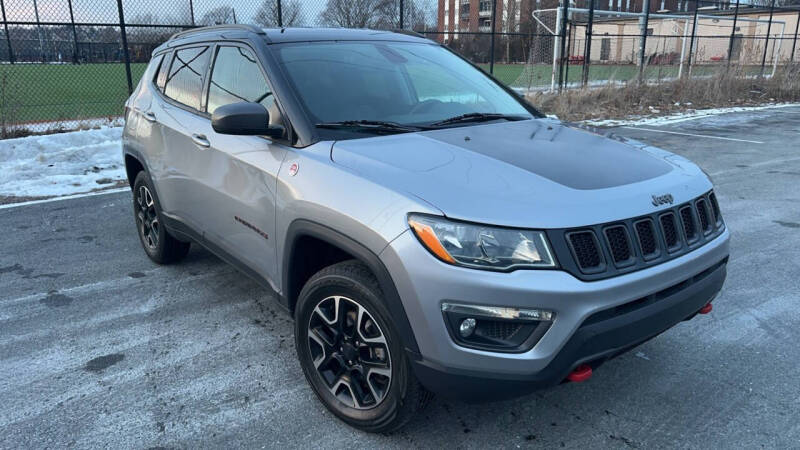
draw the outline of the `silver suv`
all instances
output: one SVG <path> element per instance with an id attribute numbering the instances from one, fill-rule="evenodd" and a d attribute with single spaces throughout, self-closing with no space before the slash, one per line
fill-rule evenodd
<path id="1" fill-rule="evenodd" d="M 123 152 L 134 200 L 135 220 L 144 250 L 158 264 L 174 263 L 185 256 L 192 242 L 203 246 L 276 293 L 275 298 L 294 319 L 297 354 L 307 380 L 322 403 L 345 422 L 368 431 L 390 431 L 403 425 L 435 393 L 474 401 L 507 398 L 566 381 L 584 381 L 603 362 L 700 313 L 708 312 L 725 279 L 730 241 L 710 181 L 700 168 L 682 157 L 640 143 L 603 135 L 544 116 L 512 91 L 443 46 L 415 35 L 365 30 L 321 29 L 263 29 L 240 25 L 196 29 L 179 33 L 154 51 L 152 60 L 127 105 Z"/>

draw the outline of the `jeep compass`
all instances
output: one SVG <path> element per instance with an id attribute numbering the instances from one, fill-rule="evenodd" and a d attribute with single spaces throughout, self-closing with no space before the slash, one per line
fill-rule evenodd
<path id="1" fill-rule="evenodd" d="M 133 196 L 134 219 L 145 254 L 158 264 L 174 263 L 186 256 L 191 244 L 201 245 L 263 285 L 294 320 L 296 352 L 306 379 L 320 401 L 338 417 L 359 429 L 378 432 L 395 430 L 412 418 L 434 393 L 470 400 L 497 400 L 570 381 L 584 381 L 605 361 L 700 313 L 708 312 L 725 279 L 730 239 L 708 176 L 688 159 L 653 147 L 545 117 L 520 96 L 439 43 L 408 33 L 337 29 L 264 29 L 243 25 L 227 25 L 180 32 L 156 49 L 138 86 L 126 103 L 123 153 Z"/>

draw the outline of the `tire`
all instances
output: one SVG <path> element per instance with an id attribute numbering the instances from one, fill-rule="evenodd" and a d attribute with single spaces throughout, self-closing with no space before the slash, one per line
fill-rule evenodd
<path id="1" fill-rule="evenodd" d="M 135 179 L 133 191 L 133 207 L 135 220 L 140 241 L 145 252 L 150 259 L 158 264 L 171 264 L 179 261 L 187 255 L 190 248 L 190 243 L 179 241 L 170 234 L 163 225 L 162 215 L 159 202 L 148 176 L 144 171 L 140 171 Z"/>
<path id="2" fill-rule="evenodd" d="M 349 425 L 365 431 L 386 433 L 399 429 L 415 416 L 428 402 L 432 395 L 422 387 L 414 375 L 406 353 L 383 300 L 383 296 L 376 278 L 364 264 L 351 259 L 328 267 L 313 275 L 302 289 L 297 302 L 295 326 L 296 350 L 305 376 L 320 401 L 334 414 Z"/>

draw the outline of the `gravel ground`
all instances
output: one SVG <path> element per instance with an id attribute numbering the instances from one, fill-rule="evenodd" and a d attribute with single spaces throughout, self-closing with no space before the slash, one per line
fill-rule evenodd
<path id="1" fill-rule="evenodd" d="M 786 448 L 800 445 L 800 386 L 797 382 L 799 301 L 800 233 L 800 107 L 745 113 L 736 113 L 656 127 L 620 128 L 614 132 L 655 144 L 698 161 L 713 176 L 723 213 L 733 237 L 728 281 L 712 313 L 682 324 L 600 368 L 588 383 L 564 385 L 512 401 L 479 405 L 437 400 L 403 431 L 390 436 L 363 434 L 340 423 L 316 401 L 296 361 L 290 320 L 257 285 L 204 250 L 195 247 L 183 265 L 158 267 L 147 260 L 136 238 L 128 192 L 0 209 L 0 320 L 0 448 L 87 447 L 134 448 L 259 447 L 438 447 L 457 448 L 535 446 L 581 448 L 593 447 Z M 712 139 L 708 135 L 748 141 Z"/>

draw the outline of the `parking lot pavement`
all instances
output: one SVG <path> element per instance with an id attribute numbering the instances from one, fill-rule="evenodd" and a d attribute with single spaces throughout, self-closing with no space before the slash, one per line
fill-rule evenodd
<path id="1" fill-rule="evenodd" d="M 728 281 L 711 314 L 688 321 L 598 369 L 590 382 L 564 385 L 512 401 L 480 405 L 437 400 L 403 431 L 390 436 L 363 434 L 342 424 L 323 409 L 307 385 L 295 357 L 291 321 L 257 285 L 205 251 L 194 248 L 184 264 L 159 268 L 146 258 L 135 235 L 129 193 L 124 192 L 0 210 L 0 400 L 0 447 L 178 447 L 490 447 L 683 447 L 687 448 L 796 447 L 800 441 L 800 385 L 798 381 L 800 300 L 800 107 L 711 117 L 643 130 L 620 128 L 613 132 L 666 148 L 700 163 L 713 177 L 724 217 L 733 237 Z"/>

